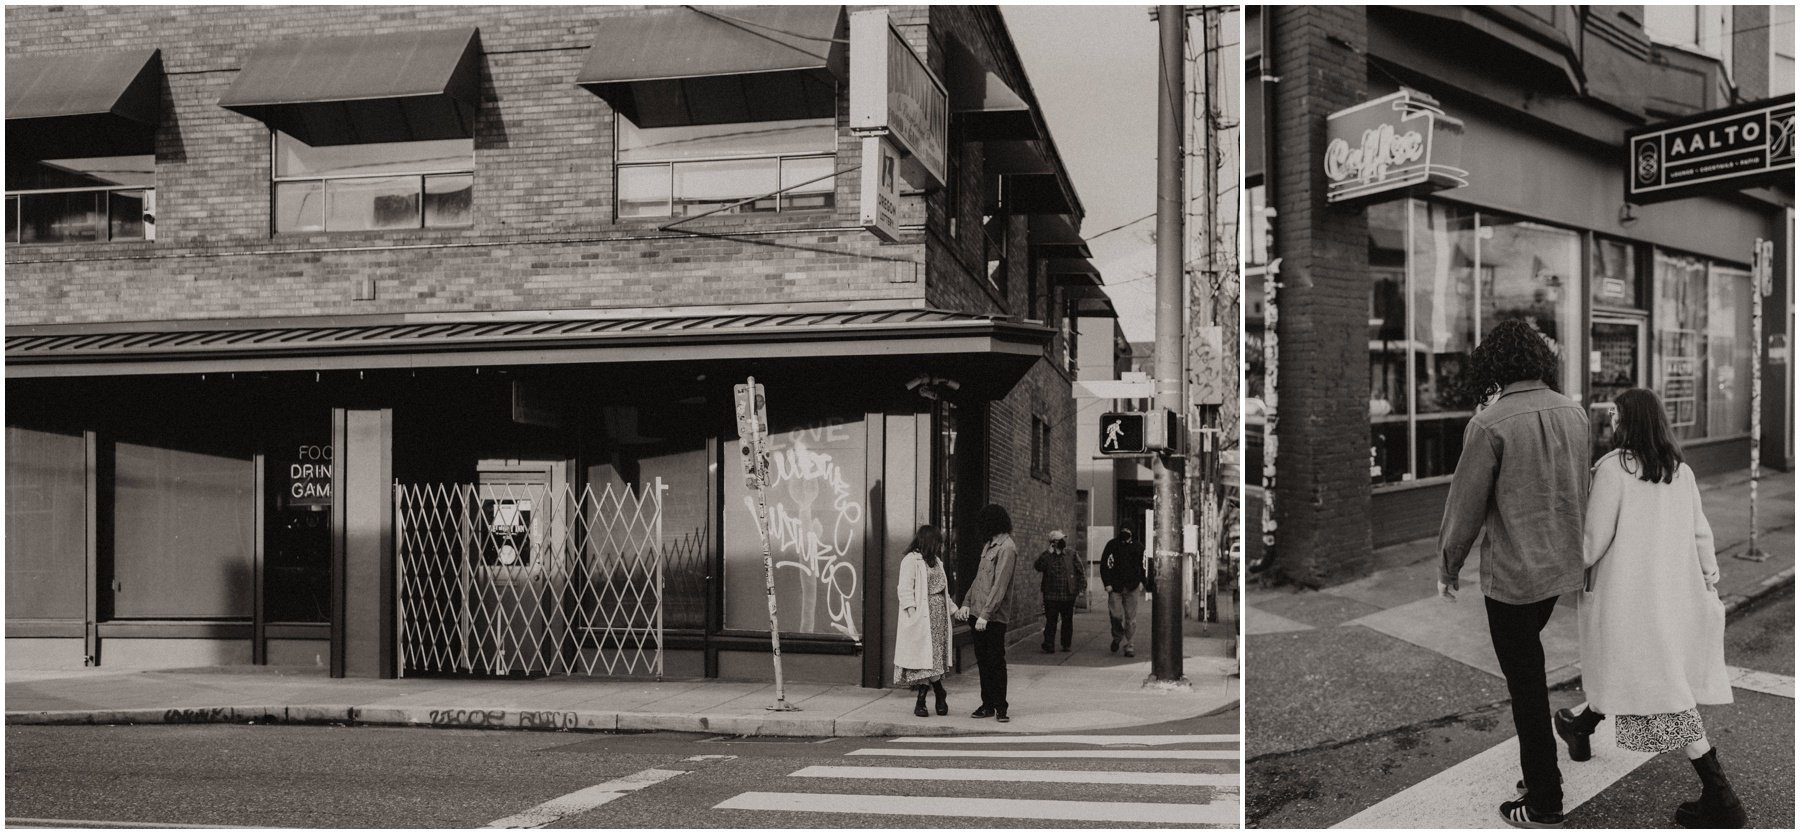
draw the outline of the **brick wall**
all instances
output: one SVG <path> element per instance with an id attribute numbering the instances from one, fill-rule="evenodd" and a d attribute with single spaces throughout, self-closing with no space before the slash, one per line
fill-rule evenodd
<path id="1" fill-rule="evenodd" d="M 781 216 L 715 216 L 658 232 L 662 220 L 618 222 L 613 219 L 612 112 L 602 99 L 574 84 L 595 32 L 618 7 L 8 7 L 6 33 L 8 55 L 161 48 L 165 73 L 163 120 L 157 135 L 158 240 L 132 243 L 8 246 L 7 306 L 16 324 L 241 317 L 867 300 L 917 305 L 924 297 L 923 245 L 885 246 L 856 226 L 859 146 L 844 128 L 847 85 L 840 87 L 838 207 L 834 212 Z M 269 132 L 262 123 L 216 106 L 248 55 L 261 43 L 279 40 L 460 26 L 480 27 L 482 100 L 475 136 L 475 221 L 471 228 L 275 236 L 270 233 Z M 378 283 L 374 300 L 354 301 L 357 285 L 369 277 Z"/>
<path id="2" fill-rule="evenodd" d="M 1070 398 L 1069 378 L 1046 362 L 1039 362 L 1015 387 L 1008 397 L 989 406 L 988 477 L 988 500 L 1006 508 L 1012 519 L 1020 560 L 1014 574 L 1009 603 L 1009 641 L 1022 641 L 1034 627 L 1041 629 L 1042 608 L 1038 573 L 1031 566 L 1036 557 L 1047 545 L 1048 532 L 1058 528 L 1073 537 L 1075 509 L 1076 402 Z M 1051 422 L 1050 475 L 1048 481 L 1031 473 L 1032 424 L 1034 415 Z"/>
<path id="3" fill-rule="evenodd" d="M 1364 573 L 1371 557 L 1369 521 L 1367 365 L 1345 368 L 1345 357 L 1366 356 L 1368 296 L 1366 223 L 1360 208 L 1327 207 L 1322 166 L 1326 115 L 1367 99 L 1363 56 L 1367 43 L 1366 13 L 1361 6 L 1274 7 L 1275 49 L 1272 72 L 1280 77 L 1272 120 L 1285 153 L 1276 161 L 1277 244 L 1284 287 L 1280 294 L 1279 456 L 1277 466 L 1278 569 L 1291 580 L 1310 586 L 1329 584 Z"/>

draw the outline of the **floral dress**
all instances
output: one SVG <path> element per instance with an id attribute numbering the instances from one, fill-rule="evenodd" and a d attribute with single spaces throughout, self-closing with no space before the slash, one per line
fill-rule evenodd
<path id="1" fill-rule="evenodd" d="M 914 686 L 941 680 L 949 667 L 951 647 L 948 623 L 947 578 L 941 561 L 936 565 L 928 566 L 929 621 L 931 626 L 933 669 L 908 669 L 897 665 L 895 669 L 894 684 Z"/>
<path id="2" fill-rule="evenodd" d="M 1620 748 L 1647 753 L 1659 753 L 1683 747 L 1704 737 L 1705 733 L 1697 709 L 1691 708 L 1682 712 L 1647 715 L 1634 715 L 1624 714 L 1612 716 L 1615 722 L 1616 743 Z"/>

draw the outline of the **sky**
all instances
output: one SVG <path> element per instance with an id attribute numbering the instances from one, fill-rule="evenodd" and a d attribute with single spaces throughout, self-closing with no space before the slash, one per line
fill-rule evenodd
<path id="1" fill-rule="evenodd" d="M 1150 236 L 1156 221 L 1146 220 L 1098 237 L 1093 235 L 1156 211 L 1156 100 L 1158 29 L 1144 4 L 1100 6 L 1002 5 L 1004 16 L 1054 140 L 1072 178 L 1086 214 L 1082 227 L 1128 340 L 1146 341 L 1154 339 L 1154 245 Z"/>
<path id="2" fill-rule="evenodd" d="M 1002 5 L 1002 11 L 1058 150 L 1068 168 L 1086 213 L 1082 227 L 1128 340 L 1154 340 L 1154 218 L 1131 223 L 1156 211 L 1156 115 L 1158 27 L 1145 4 L 1115 5 Z M 1219 104 L 1225 119 L 1236 120 L 1236 78 L 1228 73 L 1242 61 L 1236 50 L 1236 15 L 1225 17 L 1222 39 L 1231 47 L 1221 53 L 1222 85 L 1230 85 L 1230 95 Z M 1227 212 L 1235 217 L 1235 190 L 1220 194 Z M 1220 174 L 1220 189 L 1227 189 L 1237 178 Z M 1234 158 L 1224 170 L 1236 170 Z M 1189 119 L 1197 117 L 1190 103 Z M 1236 142 L 1234 131 L 1225 140 Z"/>

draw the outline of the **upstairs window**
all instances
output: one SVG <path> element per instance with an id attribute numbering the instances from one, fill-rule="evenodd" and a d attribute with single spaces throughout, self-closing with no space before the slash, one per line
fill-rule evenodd
<path id="1" fill-rule="evenodd" d="M 987 268 L 989 282 L 1004 298 L 1008 293 L 1009 263 L 1008 241 L 1010 228 L 1009 218 L 1005 215 L 986 215 L 983 219 L 984 241 L 984 258 Z"/>
<path id="2" fill-rule="evenodd" d="M 473 140 L 468 138 L 311 146 L 277 129 L 273 134 L 273 223 L 277 233 L 294 233 L 465 227 L 472 225 Z"/>
<path id="3" fill-rule="evenodd" d="M 1644 7 L 1646 34 L 1654 40 L 1694 50 L 1720 59 L 1726 66 L 1730 67 L 1733 31 L 1733 13 L 1729 5 L 1651 5 Z"/>
<path id="4" fill-rule="evenodd" d="M 835 175 L 837 132 L 834 117 L 738 123 L 641 128 L 621 114 L 617 119 L 617 217 L 622 218 L 688 217 L 708 213 L 779 213 L 833 210 L 836 206 Z"/>
<path id="5" fill-rule="evenodd" d="M 5 190 L 7 243 L 52 243 L 154 240 L 155 162 L 153 154 L 80 158 L 8 161 Z"/>

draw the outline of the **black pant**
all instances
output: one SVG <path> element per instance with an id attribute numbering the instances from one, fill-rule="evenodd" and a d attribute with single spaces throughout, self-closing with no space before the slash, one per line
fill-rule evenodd
<path id="1" fill-rule="evenodd" d="M 1074 600 L 1055 601 L 1047 599 L 1043 601 L 1045 620 L 1042 646 L 1047 650 L 1054 648 L 1057 625 L 1060 617 L 1060 630 L 1061 646 L 1066 649 L 1072 645 Z"/>
<path id="2" fill-rule="evenodd" d="M 1545 658 L 1539 634 L 1555 611 L 1555 597 L 1521 606 L 1485 599 L 1491 640 L 1509 691 L 1515 730 L 1519 739 L 1520 765 L 1527 788 L 1529 808 L 1539 813 L 1561 813 L 1563 796 L 1556 743 L 1553 733 L 1546 679 Z"/>
<path id="3" fill-rule="evenodd" d="M 1007 672 L 1005 654 L 1005 637 L 1007 626 L 1003 623 L 990 621 L 985 628 L 974 632 L 973 644 L 979 671 L 982 706 L 992 708 L 1001 714 L 1008 710 L 1007 693 Z"/>

